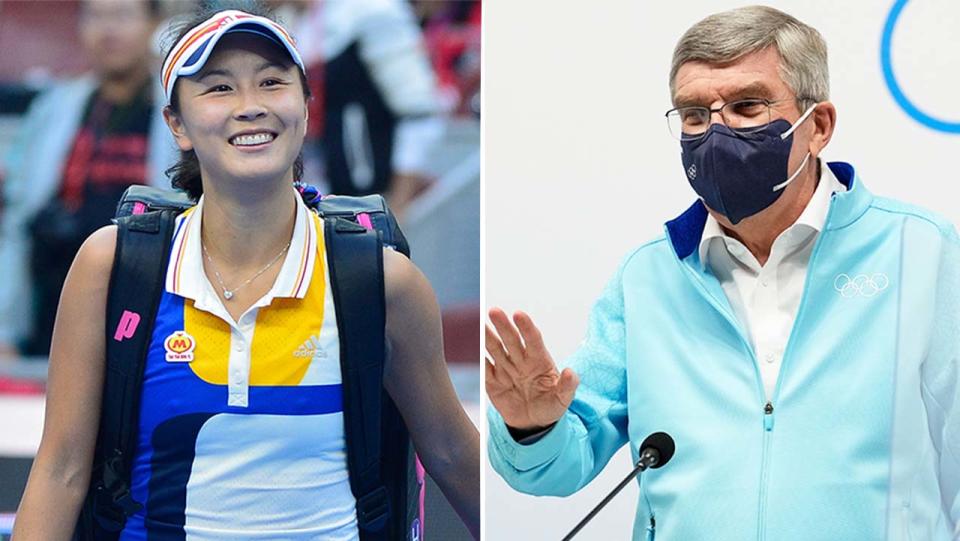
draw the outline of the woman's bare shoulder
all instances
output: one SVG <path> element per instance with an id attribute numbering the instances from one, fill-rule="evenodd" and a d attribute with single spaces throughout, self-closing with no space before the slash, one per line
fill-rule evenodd
<path id="1" fill-rule="evenodd" d="M 106 266 L 108 271 L 112 266 L 115 254 L 117 234 L 117 226 L 112 224 L 103 227 L 91 234 L 85 241 L 77 255 L 78 260 L 82 257 L 84 264 L 99 267 Z"/>
<path id="2" fill-rule="evenodd" d="M 387 305 L 410 301 L 417 297 L 432 296 L 432 291 L 426 279 L 416 265 L 405 256 L 389 248 L 384 248 L 384 271 L 385 293 Z"/>
<path id="3" fill-rule="evenodd" d="M 65 302 L 75 297 L 82 299 L 88 313 L 96 310 L 98 315 L 104 315 L 105 302 L 116 251 L 117 226 L 109 225 L 99 229 L 87 237 L 75 256 L 65 281 L 61 295 L 61 302 L 58 313 L 66 308 Z"/>
<path id="4" fill-rule="evenodd" d="M 440 312 L 434 292 L 428 280 L 412 261 L 405 256 L 390 249 L 384 249 L 384 275 L 387 336 L 397 353 L 404 349 L 400 345 L 412 337 L 417 337 L 422 342 L 432 342 L 426 337 L 440 338 Z M 438 354 L 442 361 L 442 350 L 432 351 L 430 355 Z M 422 352 L 410 357 L 421 360 L 423 356 Z"/>

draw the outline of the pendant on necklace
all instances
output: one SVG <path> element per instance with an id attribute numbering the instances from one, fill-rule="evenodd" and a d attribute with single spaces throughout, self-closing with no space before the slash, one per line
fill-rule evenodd
<path id="1" fill-rule="evenodd" d="M 233 296 L 233 292 L 225 289 L 223 291 L 223 295 L 225 299 L 226 300 L 230 300 Z"/>

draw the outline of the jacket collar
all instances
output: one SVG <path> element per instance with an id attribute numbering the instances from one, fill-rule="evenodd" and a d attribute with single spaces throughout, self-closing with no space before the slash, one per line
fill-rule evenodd
<path id="1" fill-rule="evenodd" d="M 862 184 L 853 166 L 844 162 L 829 162 L 827 165 L 840 182 L 847 187 L 847 191 L 834 194 L 830 212 L 824 230 L 839 229 L 852 223 L 862 215 L 872 202 L 873 196 Z M 665 224 L 666 234 L 678 258 L 682 260 L 697 252 L 708 214 L 703 202 L 698 200 L 679 216 Z"/>

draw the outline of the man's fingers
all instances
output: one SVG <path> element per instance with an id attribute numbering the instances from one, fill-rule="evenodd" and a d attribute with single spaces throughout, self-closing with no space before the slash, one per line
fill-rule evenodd
<path id="1" fill-rule="evenodd" d="M 485 327 L 485 347 L 488 353 L 496 363 L 507 362 L 508 360 L 508 355 L 502 343 L 494 330 L 493 330 L 488 323 Z"/>
<path id="2" fill-rule="evenodd" d="M 494 386 L 498 385 L 496 371 L 492 361 L 491 361 L 489 357 L 485 357 L 485 384 L 488 394 L 489 394 L 492 385 Z"/>
<path id="3" fill-rule="evenodd" d="M 497 333 L 506 349 L 507 354 L 515 364 L 521 363 L 525 354 L 525 350 L 519 333 L 507 316 L 500 308 L 494 308 L 489 311 L 489 319 L 496 329 Z"/>
<path id="4" fill-rule="evenodd" d="M 507 363 L 497 364 L 488 357 L 485 357 L 485 369 L 487 390 L 491 390 L 491 386 L 502 388 L 509 388 L 513 386 L 513 379 L 511 373 L 504 369 Z"/>
<path id="5" fill-rule="evenodd" d="M 488 325 L 485 326 L 485 347 L 498 368 L 502 379 L 515 379 L 519 377 L 519 370 L 514 361 L 505 349 L 495 331 Z"/>
<path id="6" fill-rule="evenodd" d="M 579 378 L 575 372 L 570 368 L 565 368 L 561 373 L 558 383 L 558 392 L 559 398 L 564 407 L 568 407 L 572 401 L 579 383 Z"/>
<path id="7" fill-rule="evenodd" d="M 528 353 L 549 359 L 549 354 L 544 345 L 541 333 L 528 314 L 519 311 L 514 314 L 513 319 L 520 333 Z"/>

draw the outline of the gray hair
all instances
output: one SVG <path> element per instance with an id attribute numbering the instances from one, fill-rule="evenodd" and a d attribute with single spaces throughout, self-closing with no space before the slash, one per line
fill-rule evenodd
<path id="1" fill-rule="evenodd" d="M 671 96 L 675 95 L 675 79 L 678 71 L 685 62 L 700 61 L 712 64 L 724 64 L 774 45 L 781 58 L 779 70 L 782 79 L 798 98 L 798 104 L 802 110 L 816 102 L 829 100 L 829 79 L 826 42 L 818 31 L 783 12 L 767 6 L 749 6 L 711 15 L 692 26 L 681 38 L 674 50 L 670 75 L 670 86 Z"/>

